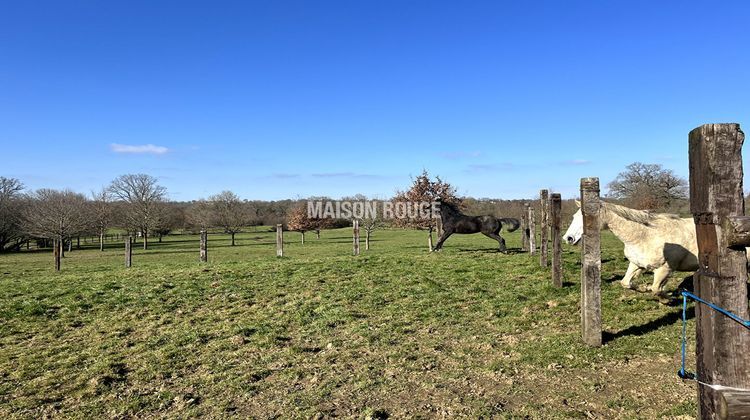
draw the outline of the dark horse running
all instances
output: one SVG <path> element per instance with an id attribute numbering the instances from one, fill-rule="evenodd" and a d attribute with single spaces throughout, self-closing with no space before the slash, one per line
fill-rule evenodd
<path id="1" fill-rule="evenodd" d="M 481 233 L 488 237 L 496 240 L 499 244 L 499 252 L 506 252 L 505 240 L 498 234 L 504 225 L 506 225 L 506 232 L 514 232 L 520 225 L 519 219 L 511 218 L 497 218 L 491 215 L 479 216 L 470 216 L 462 214 L 456 206 L 447 202 L 440 202 L 440 215 L 443 226 L 443 233 L 439 239 L 434 249 L 436 251 L 440 250 L 443 244 L 452 233 L 465 234 Z"/>

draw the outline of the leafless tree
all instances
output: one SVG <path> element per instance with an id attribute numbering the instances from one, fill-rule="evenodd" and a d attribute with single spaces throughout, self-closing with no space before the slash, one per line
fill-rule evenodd
<path id="1" fill-rule="evenodd" d="M 161 202 L 157 207 L 158 216 L 156 224 L 152 230 L 153 233 L 157 235 L 160 243 L 162 242 L 163 236 L 167 235 L 175 229 L 176 227 L 184 225 L 185 216 L 183 210 L 174 203 Z"/>
<path id="2" fill-rule="evenodd" d="M 166 199 L 166 188 L 158 184 L 158 180 L 154 177 L 146 174 L 130 174 L 120 176 L 113 181 L 109 188 L 113 196 L 127 204 L 127 210 L 124 216 L 126 225 L 136 228 L 143 234 L 143 248 L 148 249 L 148 234 L 158 225 L 159 211 L 159 205 Z"/>
<path id="3" fill-rule="evenodd" d="M 245 226 L 248 220 L 247 206 L 243 203 L 237 195 L 230 191 L 224 191 L 209 198 L 212 207 L 213 219 L 213 225 L 223 228 L 224 232 L 231 235 L 231 245 L 235 247 L 235 235 L 241 232 L 242 227 Z"/>
<path id="4" fill-rule="evenodd" d="M 213 209 L 211 203 L 206 200 L 201 199 L 201 200 L 196 201 L 189 206 L 186 211 L 186 223 L 195 230 L 206 230 L 212 226 L 213 218 Z"/>
<path id="5" fill-rule="evenodd" d="M 21 193 L 23 190 L 23 186 L 19 179 L 0 177 L 0 252 L 10 249 L 14 249 L 18 248 L 25 238 L 22 228 L 21 219 L 21 214 L 23 206 L 23 198 Z"/>
<path id="6" fill-rule="evenodd" d="M 361 223 L 360 227 L 365 230 L 366 235 L 365 240 L 365 250 L 370 250 L 370 243 L 372 232 L 382 225 L 382 220 L 378 214 L 361 219 Z"/>
<path id="7" fill-rule="evenodd" d="M 114 211 L 110 192 L 106 188 L 102 188 L 99 192 L 93 191 L 91 192 L 92 198 L 90 202 L 91 217 L 90 221 L 93 226 L 93 229 L 98 233 L 99 239 L 100 251 L 104 251 L 104 239 L 106 232 L 113 220 Z"/>
<path id="8" fill-rule="evenodd" d="M 30 195 L 31 202 L 24 213 L 23 217 L 25 230 L 32 236 L 58 240 L 61 247 L 68 240 L 86 230 L 89 226 L 89 215 L 87 211 L 87 201 L 84 195 L 68 190 L 40 189 Z"/>
<path id="9" fill-rule="evenodd" d="M 670 170 L 664 169 L 660 164 L 645 164 L 636 162 L 627 166 L 625 171 L 621 172 L 608 186 L 609 192 L 607 196 L 625 201 L 625 204 L 631 207 L 650 210 L 667 210 L 678 200 L 683 200 L 687 198 L 687 180 L 676 175 Z"/>

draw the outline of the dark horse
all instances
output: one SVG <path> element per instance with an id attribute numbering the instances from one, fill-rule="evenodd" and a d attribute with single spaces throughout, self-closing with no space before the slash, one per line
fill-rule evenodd
<path id="1" fill-rule="evenodd" d="M 440 215 L 443 227 L 443 233 L 440 237 L 434 249 L 436 251 L 441 249 L 443 244 L 452 233 L 465 234 L 481 233 L 488 237 L 496 240 L 499 244 L 499 252 L 506 252 L 505 240 L 498 234 L 505 224 L 507 232 L 515 231 L 520 225 L 519 219 L 511 218 L 497 218 L 491 215 L 479 216 L 470 216 L 462 214 L 456 206 L 447 202 L 440 202 Z"/>

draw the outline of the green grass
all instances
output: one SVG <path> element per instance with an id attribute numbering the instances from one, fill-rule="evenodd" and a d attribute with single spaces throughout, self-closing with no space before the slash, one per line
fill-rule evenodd
<path id="1" fill-rule="evenodd" d="M 264 418 L 359 417 L 567 417 L 642 418 L 692 416 L 696 409 L 694 386 L 681 383 L 675 374 L 679 361 L 679 308 L 665 306 L 649 295 L 622 289 L 615 278 L 626 270 L 621 244 L 607 232 L 603 238 L 603 314 L 607 343 L 600 349 L 581 345 L 579 321 L 579 248 L 564 247 L 565 288 L 552 288 L 548 270 L 539 267 L 537 256 L 496 253 L 496 242 L 479 235 L 452 236 L 441 253 L 427 253 L 425 232 L 394 230 L 375 231 L 371 250 L 352 257 L 350 230 L 324 231 L 319 241 L 310 233 L 304 246 L 299 244 L 299 233 L 286 233 L 285 258 L 275 258 L 274 234 L 264 228 L 237 235 L 238 246 L 230 248 L 228 235 L 209 236 L 209 264 L 198 263 L 198 236 L 170 236 L 147 251 L 134 247 L 133 267 L 126 270 L 120 244 L 111 244 L 104 253 L 92 248 L 68 253 L 60 273 L 53 272 L 50 251 L 0 255 L 0 418 L 77 417 L 142 417 L 231 416 Z M 507 235 L 508 246 L 519 247 L 518 232 Z M 675 276 L 667 287 L 673 290 L 682 278 Z"/>

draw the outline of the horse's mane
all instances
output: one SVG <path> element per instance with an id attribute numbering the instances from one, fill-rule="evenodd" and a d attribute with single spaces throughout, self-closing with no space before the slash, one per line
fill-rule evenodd
<path id="1" fill-rule="evenodd" d="M 658 221 L 673 220 L 681 220 L 680 216 L 675 214 L 663 213 L 653 213 L 649 211 L 639 210 L 629 208 L 611 203 L 602 202 L 602 206 L 604 209 L 631 221 L 636 222 L 648 226 Z"/>
<path id="2" fill-rule="evenodd" d="M 440 203 L 440 207 L 447 207 L 448 209 L 458 213 L 461 214 L 461 212 L 457 205 L 451 202 L 441 200 Z"/>

